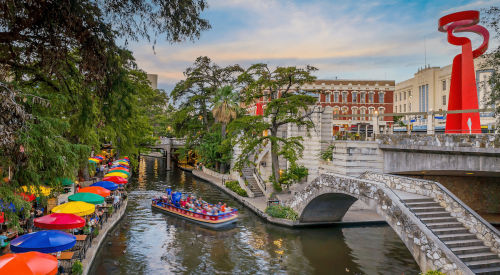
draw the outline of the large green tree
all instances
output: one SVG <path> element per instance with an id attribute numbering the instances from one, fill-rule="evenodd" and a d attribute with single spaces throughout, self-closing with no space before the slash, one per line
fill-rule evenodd
<path id="1" fill-rule="evenodd" d="M 315 105 L 317 98 L 299 89 L 302 85 L 315 82 L 316 77 L 311 74 L 318 69 L 310 66 L 305 68 L 289 67 L 277 67 L 274 71 L 270 70 L 267 64 L 259 63 L 253 65 L 237 78 L 242 88 L 241 93 L 247 105 L 255 103 L 258 99 L 262 98 L 268 102 L 262 116 L 244 116 L 231 122 L 228 128 L 233 145 L 238 144 L 242 149 L 242 154 L 238 156 L 235 169 L 240 170 L 246 165 L 251 164 L 249 157 L 261 146 L 267 142 L 271 142 L 271 153 L 273 174 L 270 178 L 274 185 L 275 189 L 279 189 L 280 177 L 279 156 L 284 157 L 290 164 L 290 173 L 297 170 L 296 162 L 303 152 L 303 136 L 291 137 L 278 136 L 279 127 L 290 124 L 303 128 L 307 136 L 314 125 L 311 119 L 312 113 L 321 112 L 320 106 Z M 265 130 L 268 134 L 264 135 Z"/>
<path id="2" fill-rule="evenodd" d="M 233 92 L 233 88 L 230 86 L 226 86 L 221 89 L 217 90 L 215 97 L 213 99 L 213 108 L 212 112 L 217 122 L 221 122 L 221 142 L 226 138 L 226 126 L 232 119 L 236 119 L 238 115 L 242 113 L 242 111 L 239 105 L 240 101 L 240 98 L 238 93 Z M 220 172 L 224 174 L 225 172 L 226 164 L 224 163 L 220 168 Z"/>
<path id="3" fill-rule="evenodd" d="M 491 76 L 485 81 L 477 80 L 479 84 L 478 89 L 483 89 L 489 92 L 485 96 L 486 105 L 493 106 L 496 108 L 495 117 L 499 117 L 500 113 L 500 73 L 498 69 L 500 66 L 500 46 L 497 42 L 496 48 L 491 49 L 484 55 L 480 57 L 482 62 L 482 69 L 493 69 L 491 72 Z M 490 7 L 490 8 L 482 10 L 481 17 L 482 24 L 494 31 L 493 38 L 500 42 L 500 7 Z M 492 43 L 488 44 L 492 46 Z"/>

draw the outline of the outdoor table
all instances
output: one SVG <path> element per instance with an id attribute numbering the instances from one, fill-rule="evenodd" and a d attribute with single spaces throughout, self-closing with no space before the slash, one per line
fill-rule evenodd
<path id="1" fill-rule="evenodd" d="M 87 235 L 75 235 L 76 239 L 76 241 L 85 241 L 87 237 Z"/>
<path id="2" fill-rule="evenodd" d="M 61 266 L 65 269 L 63 270 L 71 270 L 72 266 L 72 262 L 71 261 L 74 255 L 74 252 L 61 252 L 61 254 L 56 258 L 61 261 L 60 262 Z"/>
<path id="3" fill-rule="evenodd" d="M 58 256 L 57 257 L 58 260 L 71 260 L 74 254 L 74 252 L 60 252 L 62 253 Z"/>

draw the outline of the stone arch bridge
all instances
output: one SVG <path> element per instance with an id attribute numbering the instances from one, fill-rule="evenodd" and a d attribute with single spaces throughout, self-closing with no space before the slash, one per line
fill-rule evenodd
<path id="1" fill-rule="evenodd" d="M 286 201 L 285 205 L 292 207 L 299 215 L 299 223 L 317 222 L 340 221 L 353 203 L 359 199 L 375 210 L 379 215 L 385 219 L 403 241 L 416 260 L 420 267 L 424 271 L 441 268 L 446 274 L 500 274 L 500 232 L 488 223 L 439 183 L 431 181 L 370 172 L 366 172 L 357 178 L 339 174 L 329 173 L 320 175 L 305 188 L 290 200 Z"/>

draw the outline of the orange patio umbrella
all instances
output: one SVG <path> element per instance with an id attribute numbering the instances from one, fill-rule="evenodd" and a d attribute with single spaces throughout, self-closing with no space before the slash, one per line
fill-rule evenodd
<path id="1" fill-rule="evenodd" d="M 38 252 L 26 252 L 28 253 L 8 254 L 0 257 L 0 274 L 32 275 L 56 275 L 58 266 L 58 261 L 56 257 L 51 255 L 45 254 Z"/>
<path id="2" fill-rule="evenodd" d="M 84 192 L 87 193 L 93 193 L 101 196 L 104 197 L 110 196 L 110 192 L 109 190 L 102 187 L 94 186 L 96 187 L 88 187 L 80 189 L 80 193 Z"/>

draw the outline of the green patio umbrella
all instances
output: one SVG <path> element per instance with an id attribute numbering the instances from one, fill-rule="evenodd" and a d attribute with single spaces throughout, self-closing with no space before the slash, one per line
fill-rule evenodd
<path id="1" fill-rule="evenodd" d="M 71 201 L 80 201 L 93 204 L 102 204 L 104 201 L 104 197 L 101 196 L 96 194 L 90 193 L 78 193 L 68 197 L 68 200 Z"/>
<path id="2" fill-rule="evenodd" d="M 63 186 L 67 186 L 73 184 L 74 182 L 67 178 L 62 179 L 62 180 L 58 178 L 58 179 L 56 180 L 61 182 Z"/>

